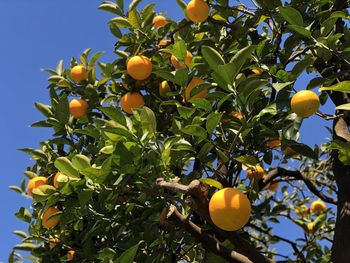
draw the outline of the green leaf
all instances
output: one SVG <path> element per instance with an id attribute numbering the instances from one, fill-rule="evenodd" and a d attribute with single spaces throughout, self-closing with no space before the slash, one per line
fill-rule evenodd
<path id="1" fill-rule="evenodd" d="M 295 25 L 287 25 L 286 27 L 291 30 L 305 37 L 310 38 L 312 37 L 311 32 L 307 29 L 301 26 Z"/>
<path id="2" fill-rule="evenodd" d="M 187 54 L 187 49 L 185 41 L 181 40 L 177 40 L 174 45 L 170 46 L 169 47 L 168 49 L 164 49 L 164 51 L 168 51 L 169 52 L 176 57 L 179 61 L 184 62 L 185 59 Z"/>
<path id="3" fill-rule="evenodd" d="M 336 91 L 350 93 L 350 81 L 343 81 L 328 87 L 323 87 L 319 89 L 320 93 L 322 91 Z"/>
<path id="4" fill-rule="evenodd" d="M 139 243 L 131 247 L 122 253 L 120 257 L 118 257 L 116 263 L 133 263 L 138 250 L 139 246 L 143 241 L 140 241 Z"/>
<path id="5" fill-rule="evenodd" d="M 350 103 L 346 103 L 348 104 L 343 104 L 336 107 L 337 110 L 346 110 L 350 111 Z"/>
<path id="6" fill-rule="evenodd" d="M 177 3 L 182 10 L 183 11 L 185 11 L 187 6 L 187 4 L 182 0 L 176 0 Z"/>
<path id="7" fill-rule="evenodd" d="M 234 69 L 232 73 L 231 74 L 233 75 L 232 78 L 235 79 L 243 66 L 246 62 L 249 57 L 250 57 L 252 53 L 256 48 L 256 46 L 252 45 L 250 46 L 248 46 L 238 51 L 230 61 L 234 66 Z"/>
<path id="8" fill-rule="evenodd" d="M 72 164 L 77 170 L 81 171 L 89 167 L 91 167 L 90 163 L 90 159 L 86 156 L 81 154 L 76 154 L 72 159 Z"/>
<path id="9" fill-rule="evenodd" d="M 209 178 L 200 178 L 199 181 L 203 183 L 207 184 L 220 190 L 223 188 L 223 185 L 219 182 L 213 179 Z"/>
<path id="10" fill-rule="evenodd" d="M 257 158 L 255 156 L 247 155 L 241 155 L 243 156 L 235 157 L 234 159 L 239 162 L 246 165 L 251 166 L 255 166 L 258 162 Z"/>
<path id="11" fill-rule="evenodd" d="M 289 147 L 294 151 L 300 154 L 309 158 L 317 160 L 318 158 L 318 157 L 314 150 L 307 145 L 302 143 L 300 143 L 293 141 L 289 141 L 288 144 Z"/>
<path id="12" fill-rule="evenodd" d="M 296 25 L 302 27 L 304 26 L 303 18 L 299 11 L 289 6 L 285 6 L 283 7 L 279 7 L 278 10 L 285 20 L 292 25 Z"/>
<path id="13" fill-rule="evenodd" d="M 115 107 L 99 107 L 98 109 L 102 111 L 107 117 L 116 122 L 126 127 L 126 120 L 124 114 L 121 113 L 120 110 Z"/>
<path id="14" fill-rule="evenodd" d="M 186 134 L 198 137 L 202 139 L 208 138 L 207 137 L 207 133 L 205 129 L 198 125 L 189 125 L 183 128 L 182 127 L 182 132 L 184 132 Z"/>
<path id="15" fill-rule="evenodd" d="M 28 251 L 32 251 L 37 248 L 37 245 L 36 245 L 32 243 L 20 243 L 22 244 L 18 244 L 14 246 L 14 249 L 19 250 Z"/>
<path id="16" fill-rule="evenodd" d="M 81 173 L 91 180 L 95 183 L 101 184 L 106 180 L 107 176 L 111 173 L 112 163 L 112 159 L 113 158 L 109 157 L 103 163 L 101 167 L 97 168 L 91 167 L 84 169 Z"/>
<path id="17" fill-rule="evenodd" d="M 110 23 L 112 23 L 119 28 L 132 28 L 132 26 L 130 22 L 126 18 L 122 17 L 117 17 L 112 19 L 111 18 Z"/>
<path id="18" fill-rule="evenodd" d="M 178 70 L 177 70 L 175 74 L 174 81 L 174 83 L 178 84 L 179 86 L 184 87 L 188 81 L 188 70 L 187 68 L 183 68 Z"/>
<path id="19" fill-rule="evenodd" d="M 141 117 L 141 123 L 144 129 L 148 130 L 150 133 L 155 134 L 156 134 L 157 122 L 154 112 L 149 108 L 147 107 L 143 107 L 141 110 L 140 119 Z"/>
<path id="20" fill-rule="evenodd" d="M 258 119 L 267 114 L 273 115 L 273 116 L 277 114 L 277 112 L 276 103 L 273 103 L 267 106 L 267 107 L 260 111 L 260 113 L 254 117 L 254 118 Z"/>
<path id="21" fill-rule="evenodd" d="M 123 11 L 114 3 L 109 1 L 106 1 L 102 2 L 98 8 L 98 9 L 106 11 L 120 16 L 123 16 Z"/>
<path id="22" fill-rule="evenodd" d="M 60 122 L 66 124 L 68 123 L 70 115 L 69 108 L 69 104 L 67 96 L 64 92 L 59 98 L 58 104 L 55 110 L 55 118 Z"/>
<path id="23" fill-rule="evenodd" d="M 20 209 L 15 215 L 17 218 L 25 222 L 30 223 L 32 216 L 31 214 L 26 208 L 22 207 Z"/>
<path id="24" fill-rule="evenodd" d="M 209 135 L 212 134 L 215 129 L 219 123 L 222 117 L 223 113 L 215 112 L 210 114 L 209 114 L 207 118 L 206 124 L 206 128 Z"/>
<path id="25" fill-rule="evenodd" d="M 128 16 L 128 20 L 130 24 L 131 24 L 134 29 L 140 29 L 141 27 L 142 20 L 141 19 L 139 12 L 138 13 L 137 9 L 133 9 L 129 12 Z"/>
<path id="26" fill-rule="evenodd" d="M 340 140 L 336 140 L 332 141 L 329 147 L 331 149 L 338 150 L 338 157 L 340 161 L 346 165 L 350 165 L 350 142 L 344 142 Z"/>
<path id="27" fill-rule="evenodd" d="M 78 170 L 74 167 L 70 160 L 66 157 L 60 157 L 55 160 L 54 165 L 60 172 L 68 176 L 76 178 L 79 178 L 79 174 Z"/>
<path id="28" fill-rule="evenodd" d="M 276 91 L 279 91 L 291 85 L 292 84 L 294 83 L 292 82 L 287 82 L 285 83 L 273 83 L 272 86 Z"/>
<path id="29" fill-rule="evenodd" d="M 199 99 L 191 100 L 191 102 L 195 107 L 203 110 L 207 112 L 210 112 L 212 108 L 212 104 L 207 100 L 206 99 L 202 99 L 198 98 Z"/>
<path id="30" fill-rule="evenodd" d="M 45 105 L 41 103 L 37 102 L 35 102 L 35 107 L 46 117 L 53 117 L 54 115 L 52 111 L 50 106 L 49 105 Z"/>
<path id="31" fill-rule="evenodd" d="M 217 66 L 226 64 L 223 58 L 217 50 L 211 47 L 207 46 L 202 46 L 201 50 L 204 58 L 212 69 L 216 69 Z"/>
<path id="32" fill-rule="evenodd" d="M 25 232 L 19 230 L 15 230 L 14 232 L 13 230 L 13 233 L 20 237 L 25 238 L 29 237 L 28 236 Z"/>
<path id="33" fill-rule="evenodd" d="M 142 0 L 133 0 L 130 4 L 128 9 L 129 11 L 129 12 L 136 8 L 137 6 L 141 1 Z"/>
<path id="34" fill-rule="evenodd" d="M 183 106 L 178 106 L 177 108 L 178 114 L 179 112 L 180 117 L 186 120 L 187 120 L 193 115 L 196 110 L 195 108 L 191 108 Z"/>

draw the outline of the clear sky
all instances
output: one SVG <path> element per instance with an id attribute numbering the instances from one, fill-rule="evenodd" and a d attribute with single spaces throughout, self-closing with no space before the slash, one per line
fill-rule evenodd
<path id="1" fill-rule="evenodd" d="M 23 172 L 27 166 L 32 164 L 27 154 L 17 151 L 18 148 L 31 147 L 38 147 L 39 142 L 51 136 L 50 129 L 29 128 L 30 124 L 41 119 L 41 115 L 34 109 L 34 102 L 39 101 L 48 104 L 49 98 L 47 87 L 47 74 L 39 70 L 43 68 L 55 68 L 60 59 L 64 59 L 66 68 L 72 56 L 78 57 L 85 48 L 91 48 L 95 51 L 103 51 L 107 53 L 100 59 L 110 62 L 115 58 L 112 52 L 115 39 L 109 32 L 107 23 L 112 15 L 96 9 L 102 1 L 96 0 L 59 0 L 54 1 L 40 0 L 16 0 L 1 0 L 0 5 L 0 75 L 1 79 L 0 86 L 2 94 L 2 120 L 0 126 L 0 137 L 3 141 L 0 153 L 0 162 L 2 169 L 0 189 L 0 262 L 7 262 L 7 257 L 12 247 L 21 240 L 11 233 L 15 229 L 27 231 L 27 225 L 16 219 L 14 215 L 22 205 L 29 209 L 31 201 L 8 189 L 8 185 L 19 184 L 24 177 Z M 323 142 L 328 135 L 324 127 L 326 122 L 315 116 L 304 122 L 301 139 L 312 147 L 316 143 Z M 174 0 L 147 0 L 143 3 L 157 3 L 156 12 L 167 10 L 167 16 L 177 21 L 184 16 Z M 307 85 L 308 81 L 304 76 L 298 82 L 296 88 L 301 89 Z M 323 112 L 332 113 L 332 106 L 322 107 Z"/>

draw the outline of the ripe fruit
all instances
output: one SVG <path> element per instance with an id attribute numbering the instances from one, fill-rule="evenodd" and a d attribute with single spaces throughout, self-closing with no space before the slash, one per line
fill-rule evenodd
<path id="1" fill-rule="evenodd" d="M 30 196 L 32 196 L 32 190 L 42 185 L 47 185 L 47 178 L 45 177 L 38 176 L 40 177 L 35 177 L 29 181 L 27 188 L 27 194 Z"/>
<path id="2" fill-rule="evenodd" d="M 67 178 L 68 181 L 68 176 L 65 175 L 59 172 L 57 172 L 54 177 L 53 184 L 55 188 L 59 188 L 59 185 L 58 178 L 61 177 L 61 182 L 63 178 Z"/>
<path id="3" fill-rule="evenodd" d="M 169 39 L 164 39 L 160 41 L 156 47 L 158 48 L 156 49 L 160 49 L 165 47 L 171 44 L 171 40 Z"/>
<path id="4" fill-rule="evenodd" d="M 73 250 L 69 250 L 67 253 L 67 261 L 72 261 L 74 257 L 76 252 Z"/>
<path id="5" fill-rule="evenodd" d="M 59 244 L 61 241 L 60 239 L 56 234 L 55 237 L 50 239 L 51 240 L 53 240 L 49 242 L 49 246 L 51 250 L 52 249 L 56 247 L 58 243 Z"/>
<path id="6" fill-rule="evenodd" d="M 189 20 L 190 20 L 195 23 L 200 23 L 204 21 L 208 18 L 209 14 L 209 7 L 207 3 L 202 0 L 191 0 L 188 4 L 186 8 L 186 14 Z"/>
<path id="7" fill-rule="evenodd" d="M 235 188 L 225 188 L 218 191 L 214 194 L 210 200 L 209 205 L 209 211 L 210 217 L 214 224 L 218 227 L 224 230 L 229 231 L 235 231 L 241 229 L 248 221 L 250 216 L 251 210 L 251 205 L 249 200 L 246 195 L 239 190 Z"/>
<path id="8" fill-rule="evenodd" d="M 258 165 L 253 167 L 247 171 L 247 176 L 251 181 L 254 177 L 255 180 L 259 180 L 263 178 L 265 174 L 265 172 L 263 168 L 260 166 Z"/>
<path id="9" fill-rule="evenodd" d="M 193 56 L 192 55 L 189 51 L 186 51 L 186 57 L 184 63 L 179 61 L 173 54 L 170 59 L 171 61 L 171 63 L 175 69 L 179 69 L 187 67 L 185 66 L 189 67 L 191 64 Z"/>
<path id="10" fill-rule="evenodd" d="M 128 113 L 131 114 L 132 114 L 132 109 L 136 109 L 139 108 L 144 105 L 144 100 L 141 94 L 137 92 L 129 92 L 125 94 L 124 94 L 122 98 L 120 103 L 123 110 Z"/>
<path id="11" fill-rule="evenodd" d="M 281 146 L 281 142 L 279 138 L 278 137 L 276 138 L 272 138 L 266 141 L 266 144 L 269 148 L 274 149 L 279 148 Z"/>
<path id="12" fill-rule="evenodd" d="M 231 115 L 233 117 L 242 121 L 244 119 L 244 115 L 241 112 L 233 111 L 228 114 Z M 229 119 L 225 118 L 223 118 L 221 119 L 222 123 L 226 123 L 229 122 Z"/>
<path id="13" fill-rule="evenodd" d="M 167 92 L 170 92 L 171 90 L 169 85 L 167 81 L 162 81 L 160 85 L 159 86 L 159 92 L 160 96 L 165 97 Z"/>
<path id="14" fill-rule="evenodd" d="M 85 100 L 81 99 L 74 99 L 70 102 L 69 106 L 69 110 L 71 115 L 75 118 L 81 118 L 86 116 L 88 112 L 88 104 Z"/>
<path id="15" fill-rule="evenodd" d="M 298 92 L 292 97 L 291 102 L 291 107 L 292 111 L 296 113 L 299 117 L 303 117 L 305 118 L 310 116 L 317 112 L 319 108 L 320 104 L 319 98 L 315 92 L 308 90 L 303 90 Z"/>
<path id="16" fill-rule="evenodd" d="M 299 206 L 294 210 L 295 214 L 301 217 L 307 216 L 308 212 L 309 214 L 309 209 L 306 205 L 303 205 Z"/>
<path id="17" fill-rule="evenodd" d="M 187 101 L 191 99 L 202 98 L 206 97 L 207 93 L 208 95 L 208 90 L 206 89 L 202 90 L 198 93 L 191 97 L 191 91 L 195 88 L 201 84 L 205 83 L 203 82 L 205 81 L 198 77 L 193 77 L 189 84 L 188 85 L 185 89 L 185 100 Z"/>
<path id="18" fill-rule="evenodd" d="M 72 68 L 70 72 L 72 78 L 75 82 L 80 83 L 82 81 L 87 79 L 88 77 L 88 70 L 82 65 L 77 65 Z"/>
<path id="19" fill-rule="evenodd" d="M 152 64 L 149 58 L 145 56 L 134 56 L 128 60 L 127 63 L 127 72 L 130 76 L 136 80 L 142 80 L 146 79 L 151 75 L 152 71 Z"/>
<path id="20" fill-rule="evenodd" d="M 307 225 L 307 230 L 308 228 L 309 233 L 313 233 L 314 231 L 314 223 L 313 222 L 309 222 Z"/>
<path id="21" fill-rule="evenodd" d="M 50 217 L 53 215 L 61 211 L 54 207 L 49 207 L 45 212 L 42 217 L 42 225 L 43 227 L 49 229 L 47 228 L 52 228 L 56 226 L 59 223 L 60 219 L 59 217 Z"/>
<path id="22" fill-rule="evenodd" d="M 314 213 L 321 213 L 326 211 L 326 207 L 327 208 L 325 203 L 321 200 L 317 200 L 313 202 L 312 201 L 311 207 L 311 211 Z"/>
<path id="23" fill-rule="evenodd" d="M 154 17 L 153 22 L 154 28 L 158 29 L 159 28 L 164 27 L 166 24 L 166 18 L 164 16 L 158 15 Z"/>
<path id="24" fill-rule="evenodd" d="M 263 70 L 258 69 L 252 69 L 253 74 L 259 76 L 260 74 L 261 76 L 263 72 L 261 71 Z"/>

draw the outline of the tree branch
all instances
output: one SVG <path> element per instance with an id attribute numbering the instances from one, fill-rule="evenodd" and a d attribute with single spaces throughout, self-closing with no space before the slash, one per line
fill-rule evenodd
<path id="1" fill-rule="evenodd" d="M 260 185 L 261 189 L 262 189 L 276 178 L 280 176 L 281 177 L 283 176 L 296 178 L 296 179 L 304 181 L 309 190 L 325 202 L 337 205 L 337 201 L 330 197 L 325 195 L 319 191 L 309 178 L 305 176 L 299 171 L 292 171 L 279 167 L 269 170 L 268 174 L 265 179 L 264 179 L 260 181 Z"/>
<path id="2" fill-rule="evenodd" d="M 222 230 L 215 226 L 212 222 L 209 214 L 208 207 L 209 201 L 205 193 L 206 189 L 203 189 L 199 180 L 193 180 L 190 184 L 186 185 L 181 184 L 175 181 L 166 182 L 163 178 L 158 178 L 156 181 L 155 187 L 174 191 L 182 193 L 191 195 L 191 198 L 188 203 L 201 217 L 203 219 L 213 226 L 213 229 L 217 235 L 226 238 L 234 245 L 237 252 L 242 254 L 249 258 L 252 262 L 257 263 L 266 263 L 271 261 L 266 258 L 254 247 L 248 241 L 243 238 L 236 232 L 231 232 Z"/>
<path id="3" fill-rule="evenodd" d="M 189 220 L 187 217 L 180 213 L 174 205 L 171 205 L 166 216 L 168 220 L 176 225 L 181 227 L 193 236 L 200 242 L 202 243 L 204 247 L 219 256 L 224 258 L 230 262 L 236 263 L 254 263 L 243 255 L 227 248 L 221 245 L 220 242 L 213 237 L 208 234 L 204 231 L 198 226 Z"/>

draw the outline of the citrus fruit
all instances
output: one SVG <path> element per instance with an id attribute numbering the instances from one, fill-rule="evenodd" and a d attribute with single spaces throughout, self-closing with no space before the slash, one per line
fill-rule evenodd
<path id="1" fill-rule="evenodd" d="M 198 77 L 193 77 L 189 84 L 188 85 L 185 89 L 185 100 L 187 101 L 191 99 L 202 98 L 206 97 L 207 93 L 208 95 L 208 90 L 206 89 L 202 90 L 198 93 L 191 97 L 191 91 L 195 88 L 201 84 L 205 83 L 203 82 L 205 81 Z"/>
<path id="2" fill-rule="evenodd" d="M 251 181 L 254 177 L 255 180 L 259 180 L 263 178 L 265 174 L 265 172 L 263 168 L 260 166 L 258 165 L 253 167 L 247 171 L 247 176 Z"/>
<path id="3" fill-rule="evenodd" d="M 152 65 L 151 61 L 148 57 L 144 56 L 134 56 L 128 60 L 127 63 L 127 72 L 130 76 L 136 80 L 142 80 L 146 79 L 151 75 L 152 71 Z"/>
<path id="4" fill-rule="evenodd" d="M 80 83 L 82 81 L 87 79 L 88 77 L 88 70 L 82 65 L 77 65 L 72 68 L 70 72 L 72 78 L 75 82 Z"/>
<path id="5" fill-rule="evenodd" d="M 42 217 L 42 225 L 43 227 L 49 229 L 47 228 L 52 228 L 56 226 L 59 223 L 60 219 L 59 217 L 50 217 L 53 215 L 60 212 L 61 211 L 54 207 L 49 207 L 45 212 Z"/>
<path id="6" fill-rule="evenodd" d="M 326 207 L 327 208 L 325 203 L 321 200 L 317 200 L 313 202 L 312 201 L 311 207 L 311 211 L 314 213 L 321 213 L 326 211 Z"/>
<path id="7" fill-rule="evenodd" d="M 121 101 L 120 103 L 123 110 L 127 113 L 132 114 L 132 109 L 136 109 L 139 108 L 144 105 L 144 100 L 141 94 L 137 92 L 128 92 L 122 96 Z"/>
<path id="8" fill-rule="evenodd" d="M 308 90 L 303 90 L 298 92 L 292 97 L 291 102 L 291 108 L 293 112 L 294 112 L 300 117 L 306 118 L 312 115 L 318 111 L 320 104 L 319 98 L 315 92 Z"/>
<path id="9" fill-rule="evenodd" d="M 69 110 L 71 115 L 75 118 L 82 118 L 86 116 L 88 112 L 88 103 L 83 99 L 73 99 L 69 104 Z"/>
<path id="10" fill-rule="evenodd" d="M 209 14 L 209 9 L 210 9 L 207 3 L 202 0 L 191 0 L 188 4 L 186 8 L 186 14 L 189 20 L 195 23 L 200 23 L 204 21 L 208 18 Z"/>
<path id="11" fill-rule="evenodd" d="M 160 96 L 165 97 L 167 92 L 170 92 L 171 90 L 169 85 L 167 81 L 162 81 L 160 85 L 159 86 L 159 92 Z"/>
<path id="12" fill-rule="evenodd" d="M 191 65 L 193 55 L 188 51 L 186 51 L 186 56 L 185 61 L 184 63 L 179 61 L 173 54 L 170 59 L 171 61 L 171 63 L 175 69 L 179 69 L 183 68 L 188 67 Z"/>
<path id="13" fill-rule="evenodd" d="M 30 196 L 32 196 L 32 190 L 42 185 L 47 185 L 47 179 L 46 177 L 38 176 L 39 177 L 35 177 L 29 181 L 27 188 L 27 194 Z"/>
<path id="14" fill-rule="evenodd" d="M 225 188 L 216 192 L 211 198 L 209 204 L 209 211 L 210 217 L 214 224 L 221 229 L 228 231 L 235 231 L 241 229 L 248 221 L 250 216 L 251 210 L 251 205 L 249 200 L 246 195 L 239 190 L 235 188 Z"/>
<path id="15" fill-rule="evenodd" d="M 166 18 L 164 16 L 158 15 L 154 17 L 153 22 L 154 28 L 158 29 L 159 28 L 164 27 L 166 24 Z"/>

